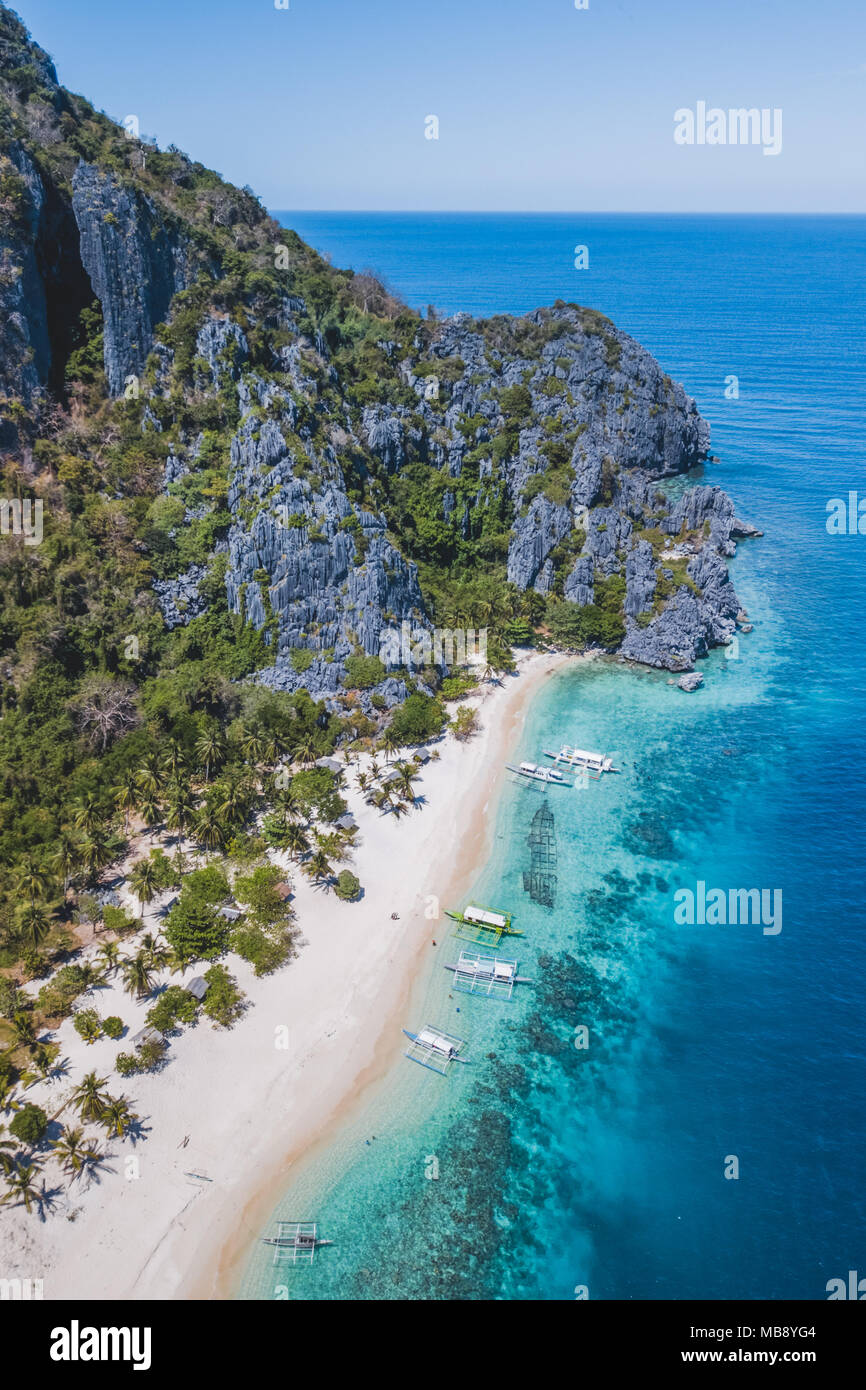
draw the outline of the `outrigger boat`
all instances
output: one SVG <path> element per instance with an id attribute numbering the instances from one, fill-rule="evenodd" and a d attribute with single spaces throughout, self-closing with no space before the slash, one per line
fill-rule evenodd
<path id="1" fill-rule="evenodd" d="M 446 910 L 446 915 L 458 923 L 454 935 L 475 944 L 496 948 L 500 943 L 503 935 L 524 935 L 512 926 L 513 918 L 512 914 L 495 912 L 470 903 L 462 912 Z"/>
<path id="2" fill-rule="evenodd" d="M 317 1238 L 317 1227 L 316 1223 L 277 1222 L 277 1236 L 262 1238 L 262 1243 L 274 1247 L 273 1263 L 288 1262 L 292 1263 L 305 1262 L 312 1263 L 316 1248 L 333 1245 L 331 1241 Z"/>
<path id="3" fill-rule="evenodd" d="M 550 785 L 559 785 L 571 788 L 574 784 L 566 780 L 558 770 L 545 768 L 524 760 L 518 766 L 506 764 L 508 770 L 527 779 Z"/>
<path id="4" fill-rule="evenodd" d="M 545 756 L 557 763 L 563 763 L 572 768 L 593 776 L 593 780 L 599 779 L 602 773 L 609 772 L 614 773 L 620 770 L 613 767 L 611 758 L 605 754 L 591 752 L 566 745 L 563 745 L 557 754 L 545 749 Z"/>
<path id="5" fill-rule="evenodd" d="M 520 983 L 532 984 L 531 980 L 518 974 L 518 961 L 485 956 L 475 952 L 462 951 L 456 964 L 445 964 L 446 969 L 454 972 L 454 987 L 466 993 L 484 994 L 491 997 L 511 999 L 515 984 Z"/>
<path id="6" fill-rule="evenodd" d="M 427 1024 L 418 1034 L 403 1028 L 404 1035 L 410 1039 L 411 1046 L 405 1052 L 406 1057 L 445 1076 L 452 1061 L 468 1064 L 469 1059 L 459 1056 L 465 1045 L 464 1040 L 446 1033 L 437 1027 Z"/>

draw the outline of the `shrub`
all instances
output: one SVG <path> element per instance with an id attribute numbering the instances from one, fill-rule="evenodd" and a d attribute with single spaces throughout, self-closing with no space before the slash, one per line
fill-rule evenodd
<path id="1" fill-rule="evenodd" d="M 260 926 L 244 925 L 236 928 L 232 934 L 231 942 L 232 948 L 241 958 L 246 960 L 253 966 L 255 975 L 260 977 L 271 973 L 285 963 L 291 953 L 291 937 L 287 930 L 266 933 Z"/>
<path id="2" fill-rule="evenodd" d="M 9 1126 L 10 1132 L 23 1143 L 32 1146 L 38 1144 L 42 1139 L 47 1128 L 48 1121 L 45 1112 L 37 1106 L 29 1104 L 21 1108 L 14 1117 Z"/>
<path id="3" fill-rule="evenodd" d="M 76 1015 L 73 1022 L 74 1029 L 87 1044 L 92 1044 L 101 1036 L 103 1029 L 98 1013 L 94 1008 L 79 1011 Z"/>
<path id="4" fill-rule="evenodd" d="M 344 687 L 363 690 L 372 688 L 385 679 L 386 669 L 380 658 L 374 655 L 355 654 L 346 659 L 345 664 L 347 673 L 343 681 Z"/>
<path id="5" fill-rule="evenodd" d="M 299 674 L 306 672 L 313 663 L 315 656 L 314 652 L 305 648 L 291 648 L 289 655 L 290 661 L 293 668 Z"/>
<path id="6" fill-rule="evenodd" d="M 338 875 L 334 890 L 337 897 L 344 901 L 352 901 L 358 898 L 360 891 L 360 883 L 357 877 L 347 870 L 342 870 Z"/>
<path id="7" fill-rule="evenodd" d="M 102 1021 L 102 1032 L 109 1038 L 113 1040 L 117 1040 L 122 1036 L 125 1026 L 119 1016 L 110 1016 Z"/>
<path id="8" fill-rule="evenodd" d="M 196 999 L 185 989 L 177 984 L 168 987 L 160 996 L 155 1005 L 151 1007 L 146 1016 L 146 1023 L 164 1033 L 170 1032 L 180 1022 L 188 1024 L 195 1020 L 197 1009 Z"/>
<path id="9" fill-rule="evenodd" d="M 394 736 L 406 744 L 416 744 L 441 732 L 445 719 L 444 711 L 440 702 L 434 698 L 415 692 L 407 697 L 406 701 L 395 711 L 390 727 Z"/>
<path id="10" fill-rule="evenodd" d="M 204 977 L 209 987 L 202 1005 L 203 1012 L 218 1025 L 226 1028 L 231 1027 L 243 1011 L 244 995 L 227 969 L 219 964 L 209 968 Z"/>
<path id="11" fill-rule="evenodd" d="M 115 1060 L 115 1066 L 118 1073 L 124 1077 L 136 1074 L 143 1069 L 138 1055 L 133 1053 L 119 1052 Z"/>

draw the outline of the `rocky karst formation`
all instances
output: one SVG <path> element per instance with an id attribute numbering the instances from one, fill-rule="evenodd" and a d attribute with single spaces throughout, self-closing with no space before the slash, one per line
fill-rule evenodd
<path id="1" fill-rule="evenodd" d="M 644 349 L 597 312 L 562 302 L 519 318 L 425 320 L 398 306 L 374 322 L 352 303 L 352 273 L 332 271 L 296 239 L 295 268 L 274 279 L 274 247 L 287 236 L 255 202 L 175 152 L 149 154 L 59 86 L 52 63 L 0 6 L 0 76 L 8 102 L 0 127 L 0 188 L 5 214 L 0 235 L 0 307 L 5 323 L 0 360 L 0 443 L 10 449 L 22 441 L 13 401 L 35 413 L 43 393 L 60 390 L 85 307 L 98 300 L 107 391 L 118 398 L 134 377 L 143 432 L 160 435 L 165 455 L 164 492 L 185 502 L 171 536 L 182 541 L 209 533 L 209 551 L 155 579 L 154 593 L 168 626 L 181 626 L 208 610 L 205 581 L 219 564 L 228 605 L 265 633 L 272 660 L 257 678 L 278 688 L 332 695 L 341 688 L 352 653 L 377 654 L 385 627 L 430 624 L 415 555 L 449 571 L 429 541 L 501 535 L 501 584 L 588 612 L 615 604 L 622 656 L 678 672 L 731 636 L 743 616 L 726 567 L 739 539 L 753 534 L 720 488 L 698 485 L 670 502 L 664 481 L 698 467 L 707 457 L 710 430 L 691 400 Z M 377 691 L 389 705 L 407 689 L 401 680 L 385 679 Z"/>

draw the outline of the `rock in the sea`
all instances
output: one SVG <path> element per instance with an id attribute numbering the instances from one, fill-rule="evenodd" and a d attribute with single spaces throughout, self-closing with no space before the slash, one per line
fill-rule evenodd
<path id="1" fill-rule="evenodd" d="M 676 683 L 679 688 L 688 693 L 692 693 L 702 686 L 704 678 L 701 672 L 688 672 L 680 676 Z"/>

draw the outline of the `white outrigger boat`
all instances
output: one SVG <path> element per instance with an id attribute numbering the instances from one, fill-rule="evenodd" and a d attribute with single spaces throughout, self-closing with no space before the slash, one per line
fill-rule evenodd
<path id="1" fill-rule="evenodd" d="M 333 1241 L 319 1239 L 317 1233 L 317 1225 L 313 1223 L 285 1222 L 277 1222 L 277 1232 L 275 1236 L 262 1238 L 262 1243 L 274 1247 L 273 1263 L 287 1262 L 294 1263 L 305 1262 L 312 1263 L 317 1248 L 332 1245 Z"/>
<path id="2" fill-rule="evenodd" d="M 510 999 L 513 993 L 514 985 L 518 983 L 532 984 L 531 980 L 518 974 L 519 966 L 517 960 L 506 960 L 490 956 L 484 956 L 477 952 L 462 951 L 456 964 L 446 964 L 444 968 L 454 972 L 454 987 L 466 993 L 484 994 L 490 997 Z"/>
<path id="3" fill-rule="evenodd" d="M 545 749 L 545 756 L 551 759 L 556 763 L 562 763 L 573 769 L 592 775 L 597 779 L 605 772 L 619 772 L 613 766 L 611 758 L 605 754 L 592 752 L 565 745 L 563 745 L 557 754 Z"/>
<path id="4" fill-rule="evenodd" d="M 458 1055 L 465 1046 L 465 1041 L 429 1024 L 416 1033 L 406 1029 L 402 1030 L 406 1037 L 410 1039 L 411 1046 L 405 1052 L 406 1057 L 445 1076 L 452 1061 L 468 1064 L 469 1059 Z"/>
<path id="5" fill-rule="evenodd" d="M 559 771 L 542 767 L 530 762 L 523 761 L 518 765 L 505 764 L 508 770 L 527 779 L 550 785 L 557 785 L 570 787 L 574 784 L 566 780 Z"/>

